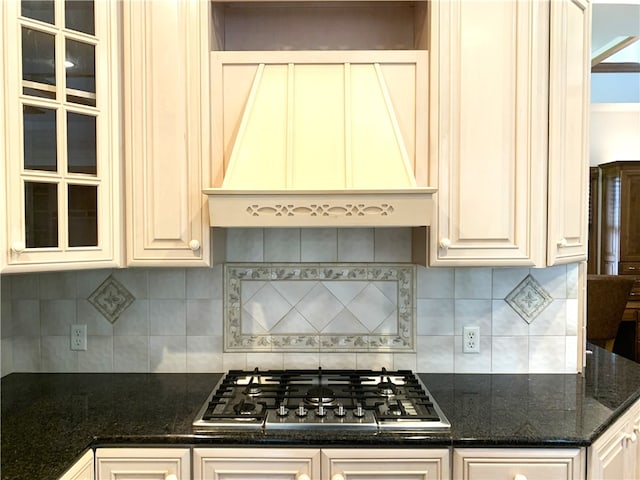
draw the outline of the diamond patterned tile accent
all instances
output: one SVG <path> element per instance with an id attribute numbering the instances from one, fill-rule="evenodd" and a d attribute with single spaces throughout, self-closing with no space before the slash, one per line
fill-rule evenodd
<path id="1" fill-rule="evenodd" d="M 121 314 L 135 301 L 135 297 L 118 281 L 111 275 L 88 297 L 88 300 L 104 317 L 114 324 Z"/>
<path id="2" fill-rule="evenodd" d="M 364 351 L 415 352 L 415 310 L 414 295 L 415 267 L 410 265 L 342 264 L 225 264 L 224 325 L 224 347 L 226 352 L 239 351 L 322 351 L 360 352 Z"/>
<path id="3" fill-rule="evenodd" d="M 510 306 L 515 311 L 530 325 L 540 313 L 553 301 L 551 295 L 529 274 L 525 279 L 508 294 L 505 300 Z"/>

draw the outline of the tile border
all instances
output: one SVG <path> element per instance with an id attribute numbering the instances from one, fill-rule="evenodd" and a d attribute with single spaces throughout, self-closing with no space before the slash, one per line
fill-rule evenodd
<path id="1" fill-rule="evenodd" d="M 223 319 L 224 343 L 224 352 L 397 352 L 402 353 L 415 352 L 416 342 L 415 313 L 416 266 L 411 264 L 311 263 L 226 263 L 224 267 Z M 241 285 L 242 280 L 284 281 L 300 280 L 343 281 L 396 281 L 398 285 L 398 325 L 397 334 L 339 335 L 289 335 L 257 334 L 247 335 L 241 333 L 241 314 L 242 310 Z"/>

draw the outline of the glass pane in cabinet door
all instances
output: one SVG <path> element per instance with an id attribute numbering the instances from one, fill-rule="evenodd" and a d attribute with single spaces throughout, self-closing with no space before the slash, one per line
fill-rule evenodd
<path id="1" fill-rule="evenodd" d="M 96 106 L 95 91 L 95 47 L 89 44 L 68 39 L 66 39 L 66 55 L 65 59 L 66 73 L 67 101 L 92 106 Z"/>
<path id="2" fill-rule="evenodd" d="M 93 116 L 69 112 L 67 114 L 67 141 L 68 171 L 72 173 L 81 173 L 85 174 L 96 175 L 97 171 L 96 164 L 96 118 Z"/>
<path id="3" fill-rule="evenodd" d="M 22 16 L 37 20 L 51 24 L 54 24 L 54 0 L 22 0 L 21 5 L 21 12 Z"/>
<path id="4" fill-rule="evenodd" d="M 94 2 L 90 0 L 65 0 L 65 24 L 66 28 L 86 33 L 92 35 L 95 33 L 94 10 Z"/>
<path id="5" fill-rule="evenodd" d="M 97 224 L 97 186 L 77 185 L 68 185 L 69 235 L 69 247 L 92 246 L 97 246 L 98 229 Z"/>
<path id="6" fill-rule="evenodd" d="M 28 170 L 57 171 L 57 166 L 56 115 L 56 110 L 45 108 L 39 106 L 23 105 L 23 134 L 24 156 L 24 168 Z"/>
<path id="7" fill-rule="evenodd" d="M 22 80 L 27 83 L 23 85 L 23 91 L 25 94 L 49 98 L 55 98 L 55 40 L 53 35 L 45 33 L 30 28 L 22 27 Z"/>
<path id="8" fill-rule="evenodd" d="M 29 182 L 25 182 L 25 231 L 26 237 L 25 242 L 27 248 L 33 248 L 54 247 L 58 246 L 58 205 L 57 184 L 51 183 Z"/>

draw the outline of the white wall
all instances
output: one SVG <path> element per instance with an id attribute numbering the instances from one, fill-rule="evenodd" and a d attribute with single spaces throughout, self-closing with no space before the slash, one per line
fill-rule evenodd
<path id="1" fill-rule="evenodd" d="M 594 166 L 604 163 L 623 160 L 640 160 L 640 103 L 625 104 L 621 103 L 613 104 L 592 104 L 590 122 L 590 165 Z"/>

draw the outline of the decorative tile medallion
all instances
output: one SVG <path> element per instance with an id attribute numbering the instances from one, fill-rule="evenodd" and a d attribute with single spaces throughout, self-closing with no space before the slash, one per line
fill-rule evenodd
<path id="1" fill-rule="evenodd" d="M 411 352 L 415 350 L 414 306 L 415 266 L 404 264 L 229 264 L 225 264 L 224 323 L 224 344 L 226 352 L 243 351 L 338 351 L 347 352 L 364 351 Z"/>
<path id="2" fill-rule="evenodd" d="M 119 317 L 133 302 L 135 298 L 124 286 L 111 275 L 88 297 L 88 300 L 104 317 L 113 324 Z"/>
<path id="3" fill-rule="evenodd" d="M 553 301 L 551 295 L 529 274 L 523 281 L 508 294 L 505 300 L 528 324 L 532 323 L 535 318 Z"/>

